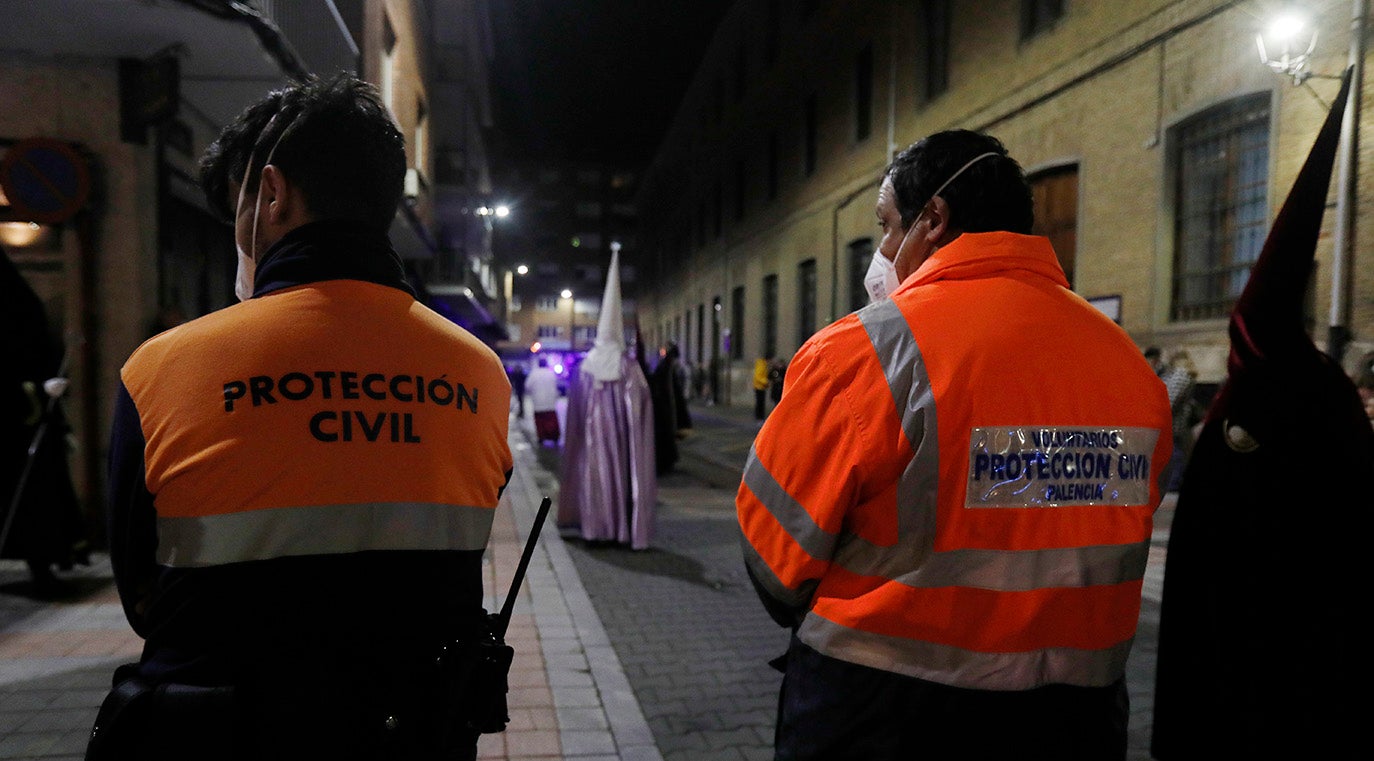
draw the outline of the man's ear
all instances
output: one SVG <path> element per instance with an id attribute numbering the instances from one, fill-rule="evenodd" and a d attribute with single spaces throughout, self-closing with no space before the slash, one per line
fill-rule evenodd
<path id="1" fill-rule="evenodd" d="M 259 186 L 259 202 L 263 204 L 266 222 L 275 225 L 286 224 L 302 211 L 297 207 L 301 202 L 298 191 L 274 164 L 270 164 L 261 169 L 261 180 Z"/>
<path id="2" fill-rule="evenodd" d="M 951 226 L 951 211 L 950 207 L 943 197 L 937 195 L 931 198 L 926 207 L 926 218 L 928 222 L 927 241 L 934 246 L 942 246 L 948 244 L 957 234 Z"/>

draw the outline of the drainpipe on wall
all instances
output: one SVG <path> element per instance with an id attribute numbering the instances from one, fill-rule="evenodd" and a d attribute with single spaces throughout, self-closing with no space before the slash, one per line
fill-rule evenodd
<path id="1" fill-rule="evenodd" d="M 1351 36 L 1349 65 L 1353 68 L 1350 95 L 1351 101 L 1346 108 L 1342 124 L 1338 162 L 1338 193 L 1335 228 L 1333 238 L 1331 301 L 1327 342 L 1327 352 L 1339 365 L 1351 336 L 1349 325 L 1349 273 L 1354 237 L 1355 209 L 1357 199 L 1358 167 L 1356 163 L 1359 122 L 1362 98 L 1362 81 L 1365 53 L 1365 0 L 1353 0 L 1350 28 Z"/>

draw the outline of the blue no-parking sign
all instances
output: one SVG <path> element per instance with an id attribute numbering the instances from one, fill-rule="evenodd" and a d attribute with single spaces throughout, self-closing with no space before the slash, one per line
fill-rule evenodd
<path id="1" fill-rule="evenodd" d="M 36 137 L 19 141 L 10 147 L 0 161 L 0 185 L 16 215 L 24 220 L 50 224 L 66 221 L 80 210 L 89 197 L 91 186 L 90 174 L 85 161 L 69 143 L 49 138 Z"/>

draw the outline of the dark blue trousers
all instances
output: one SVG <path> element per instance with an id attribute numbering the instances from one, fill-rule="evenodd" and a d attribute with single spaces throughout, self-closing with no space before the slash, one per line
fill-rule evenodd
<path id="1" fill-rule="evenodd" d="M 1002 760 L 1125 761 L 1129 697 L 1123 680 L 1101 689 L 1056 684 L 1025 691 L 989 691 L 958 688 L 854 664 L 825 656 L 794 638 L 787 656 L 775 745 L 777 761 L 908 761 L 915 759 Z"/>

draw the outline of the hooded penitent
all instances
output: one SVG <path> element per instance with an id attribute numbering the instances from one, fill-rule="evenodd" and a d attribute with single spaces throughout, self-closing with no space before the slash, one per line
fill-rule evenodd
<path id="1" fill-rule="evenodd" d="M 1355 388 L 1340 366 L 1316 348 L 1305 327 L 1304 306 L 1349 87 L 1349 75 L 1281 210 L 1230 319 L 1228 376 L 1210 408 L 1182 481 L 1168 549 L 1161 613 L 1152 752 L 1158 760 L 1240 758 L 1338 758 L 1366 745 L 1363 725 L 1374 706 L 1368 686 L 1371 673 L 1366 624 L 1374 473 L 1374 435 Z"/>
<path id="2" fill-rule="evenodd" d="M 626 352 L 618 267 L 618 247 L 614 247 L 594 347 L 588 352 L 570 389 L 557 525 L 564 527 L 576 526 L 587 541 L 614 541 L 640 550 L 648 547 L 652 537 L 657 491 L 655 464 L 653 410 L 648 383 L 638 362 Z"/>
<path id="3" fill-rule="evenodd" d="M 84 562 L 85 545 L 83 520 L 71 479 L 66 437 L 70 427 L 60 404 L 51 403 L 44 391 L 44 381 L 62 373 L 64 345 L 50 333 L 45 306 L 5 251 L 0 248 L 0 527 L 8 520 L 8 532 L 0 530 L 4 534 L 0 557 L 25 559 L 43 566 L 54 563 L 66 569 L 75 561 Z M 17 500 L 18 509 L 12 517 L 7 514 Z M 32 452 L 38 430 L 47 423 Z"/>

